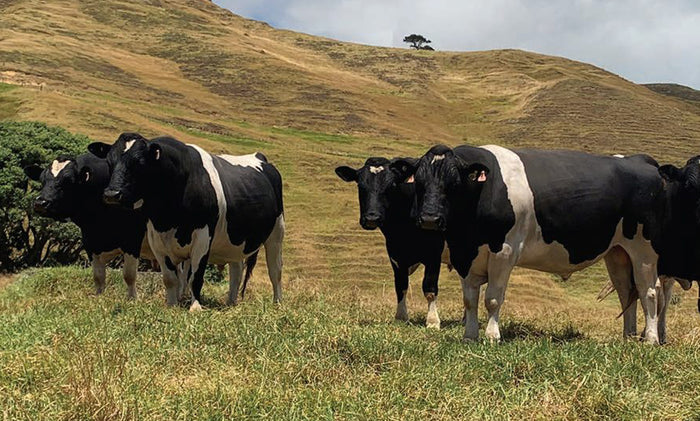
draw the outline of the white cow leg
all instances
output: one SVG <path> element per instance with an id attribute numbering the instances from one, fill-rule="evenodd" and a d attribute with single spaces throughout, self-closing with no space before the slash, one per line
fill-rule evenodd
<path id="1" fill-rule="evenodd" d="M 464 307 L 464 320 L 465 330 L 463 339 L 466 341 L 470 341 L 478 339 L 479 332 L 478 315 L 478 302 L 480 290 L 482 282 L 482 278 L 474 276 L 470 273 L 467 277 L 461 279 Z"/>
<path id="2" fill-rule="evenodd" d="M 428 304 L 428 310 L 426 318 L 426 328 L 439 329 L 441 322 L 439 317 L 437 305 L 438 293 L 438 282 L 440 270 L 440 261 L 426 263 L 424 277 L 422 287 L 424 294 Z"/>
<path id="3" fill-rule="evenodd" d="M 177 268 L 179 291 L 178 293 L 179 297 L 179 301 L 185 301 L 189 299 L 191 290 L 189 282 L 191 266 L 191 260 L 187 260 L 178 265 Z"/>
<path id="4" fill-rule="evenodd" d="M 501 307 L 504 301 L 506 287 L 513 267 L 510 261 L 510 247 L 506 244 L 502 252 L 490 256 L 488 264 L 488 282 L 485 295 L 485 305 L 488 312 L 488 320 L 485 332 L 486 338 L 492 342 L 500 341 L 501 337 L 499 326 L 499 316 Z"/>
<path id="5" fill-rule="evenodd" d="M 229 285 L 228 304 L 233 306 L 237 305 L 238 296 L 244 267 L 244 262 L 242 261 L 240 262 L 229 262 Z"/>
<path id="6" fill-rule="evenodd" d="M 278 303 L 282 301 L 282 268 L 283 266 L 282 251 L 283 240 L 285 231 L 285 224 L 283 215 L 279 215 L 270 237 L 264 243 L 268 272 L 273 288 L 273 302 Z"/>
<path id="7" fill-rule="evenodd" d="M 661 344 L 666 343 L 667 338 L 666 321 L 667 311 L 672 297 L 673 287 L 675 280 L 672 278 L 663 278 L 661 281 L 660 295 L 658 301 L 659 308 L 658 309 L 659 318 L 658 323 L 659 340 Z"/>
<path id="8" fill-rule="evenodd" d="M 637 304 L 636 290 L 632 280 L 632 263 L 628 254 L 622 247 L 614 247 L 604 258 L 608 273 L 617 293 L 623 313 L 623 337 L 628 338 L 637 336 L 637 325 L 636 314 Z"/>
<path id="9" fill-rule="evenodd" d="M 127 297 L 130 299 L 135 299 L 137 294 L 135 284 L 137 275 L 138 265 L 138 258 L 127 253 L 125 253 L 124 256 L 123 277 L 125 282 L 127 286 Z"/>
<path id="10" fill-rule="evenodd" d="M 657 295 L 656 284 L 658 279 L 657 276 L 656 263 L 651 259 L 643 259 L 639 257 L 631 256 L 633 266 L 634 280 L 644 312 L 646 324 L 644 334 L 644 338 L 647 343 L 656 344 L 660 343 L 659 342 L 657 308 Z"/>
<path id="11" fill-rule="evenodd" d="M 95 287 L 96 294 L 98 295 L 102 294 L 105 288 L 106 272 L 106 263 L 99 254 L 93 254 L 91 263 L 93 274 L 93 279 Z"/>

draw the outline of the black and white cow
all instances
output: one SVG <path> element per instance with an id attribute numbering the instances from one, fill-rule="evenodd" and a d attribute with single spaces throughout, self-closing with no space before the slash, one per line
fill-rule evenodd
<path id="1" fill-rule="evenodd" d="M 659 324 L 659 336 L 662 343 L 666 340 L 666 313 L 672 294 L 673 285 L 676 281 L 686 290 L 690 288 L 693 281 L 700 280 L 700 155 L 688 160 L 684 168 L 678 168 L 672 165 L 664 165 L 658 168 L 664 180 L 664 205 L 659 218 L 662 226 L 660 238 L 654 242 L 654 248 L 659 252 L 658 270 L 660 281 L 660 288 L 658 298 Z M 630 257 L 622 250 L 615 248 L 605 258 L 611 278 L 611 285 L 604 287 L 599 296 L 600 300 L 613 290 L 617 291 L 623 310 L 625 336 L 636 335 L 636 305 L 639 294 L 634 285 Z M 697 309 L 700 311 L 700 296 Z"/>
<path id="2" fill-rule="evenodd" d="M 132 298 L 136 296 L 135 283 L 139 256 L 150 259 L 154 258 L 145 238 L 146 230 L 146 220 L 143 212 L 106 206 L 102 199 L 103 191 L 110 181 L 109 167 L 104 159 L 100 159 L 88 153 L 74 157 L 62 156 L 54 160 L 48 168 L 44 169 L 36 165 L 29 166 L 24 169 L 28 178 L 42 182 L 41 192 L 34 202 L 35 213 L 60 221 L 72 221 L 80 228 L 84 247 L 92 264 L 93 276 L 97 295 L 102 293 L 105 286 L 106 264 L 118 255 L 124 254 L 123 276 L 127 286 L 128 296 Z"/>
<path id="3" fill-rule="evenodd" d="M 149 242 L 163 273 L 168 306 L 178 303 L 178 282 L 176 268 L 180 264 L 187 280 L 182 286 L 191 284 L 193 297 L 190 310 L 202 309 L 200 303 L 204 272 L 207 263 L 222 264 L 228 263 L 230 276 L 229 303 L 236 304 L 244 262 L 264 245 L 269 275 L 272 282 L 275 302 L 281 301 L 282 242 L 285 230 L 282 196 L 282 181 L 279 173 L 261 153 L 239 156 L 211 155 L 198 146 L 185 144 L 170 137 L 159 137 L 148 141 L 137 133 L 126 133 L 121 135 L 115 144 L 93 143 L 88 149 L 99 157 L 106 157 L 112 171 L 111 181 L 104 191 L 104 201 L 114 205 L 142 208 L 147 220 L 147 230 Z"/>
<path id="4" fill-rule="evenodd" d="M 430 328 L 440 328 L 440 320 L 437 308 L 438 282 L 441 261 L 449 264 L 449 255 L 442 235 L 434 231 L 420 229 L 411 215 L 411 208 L 414 202 L 415 190 L 414 183 L 401 178 L 397 173 L 390 170 L 391 161 L 381 157 L 374 157 L 366 160 L 365 164 L 359 169 L 343 166 L 337 167 L 335 172 L 345 182 L 356 182 L 358 187 L 360 210 L 360 225 L 367 230 L 380 229 L 385 238 L 387 251 L 393 271 L 397 301 L 396 320 L 408 321 L 408 314 L 406 303 L 406 294 L 409 282 L 409 277 L 422 263 L 425 267 L 422 289 L 428 303 L 428 311 L 425 325 Z"/>
<path id="5" fill-rule="evenodd" d="M 486 337 L 491 340 L 500 340 L 498 321 L 507 283 L 513 268 L 519 266 L 567 276 L 588 266 L 605 257 L 609 250 L 617 246 L 625 250 L 631 260 L 634 283 L 640 294 L 646 318 L 646 341 L 658 344 L 657 315 L 657 253 L 651 245 L 659 236 L 660 226 L 657 216 L 663 206 L 662 179 L 656 167 L 643 156 L 624 158 L 601 156 L 572 151 L 511 150 L 492 145 L 481 147 L 461 146 L 454 149 L 444 146 L 433 147 L 415 165 L 408 161 L 397 161 L 391 165 L 405 177 L 415 172 L 417 216 L 422 227 L 443 230 L 450 250 L 452 264 L 462 277 L 466 311 L 465 340 L 478 338 L 477 304 L 480 285 L 488 280 L 485 299 L 488 316 Z"/>

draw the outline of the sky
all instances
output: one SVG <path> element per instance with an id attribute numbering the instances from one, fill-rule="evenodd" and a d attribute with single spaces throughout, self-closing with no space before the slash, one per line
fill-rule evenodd
<path id="1" fill-rule="evenodd" d="M 380 46 L 405 47 L 403 36 L 413 33 L 421 34 L 432 41 L 431 46 L 438 50 L 463 51 L 515 48 L 574 59 L 596 65 L 638 83 L 673 82 L 700 89 L 700 1 L 696 0 L 425 0 L 421 2 L 399 0 L 213 0 L 217 4 L 245 17 L 267 22 L 272 26 L 340 40 Z"/>

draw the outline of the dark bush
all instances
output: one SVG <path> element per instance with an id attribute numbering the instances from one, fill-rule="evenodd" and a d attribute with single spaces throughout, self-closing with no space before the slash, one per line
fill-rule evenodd
<path id="1" fill-rule="evenodd" d="M 0 272 L 16 271 L 28 266 L 36 266 L 73 263 L 79 260 L 82 250 L 79 229 L 72 223 L 59 223 L 49 219 L 39 217 L 32 212 L 32 201 L 37 195 L 40 188 L 39 183 L 28 180 L 23 171 L 24 167 L 35 163 L 45 167 L 59 155 L 64 154 L 74 156 L 85 152 L 90 139 L 84 136 L 72 134 L 63 129 L 35 122 L 0 122 Z"/>

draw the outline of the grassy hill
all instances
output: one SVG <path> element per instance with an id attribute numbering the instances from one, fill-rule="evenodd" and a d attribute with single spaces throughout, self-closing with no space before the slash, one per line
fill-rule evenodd
<path id="1" fill-rule="evenodd" d="M 416 274 L 409 295 L 413 325 L 391 325 L 394 303 L 392 277 L 380 234 L 359 229 L 355 188 L 338 180 L 332 170 L 339 164 L 359 165 L 369 155 L 419 155 L 436 142 L 580 149 L 602 153 L 648 152 L 663 161 L 680 163 L 700 152 L 700 113 L 685 98 L 659 93 L 593 66 L 568 59 L 515 50 L 457 53 L 414 51 L 358 45 L 281 30 L 234 15 L 205 0 L 0 0 L 0 119 L 41 120 L 109 142 L 125 131 L 139 131 L 145 135 L 169 134 L 216 152 L 243 153 L 262 150 L 284 175 L 287 228 L 284 280 L 289 299 L 280 311 L 268 308 L 269 288 L 262 262 L 252 281 L 253 298 L 238 308 L 219 311 L 225 287 L 204 285 L 213 310 L 200 317 L 163 309 L 160 283 L 152 278 L 141 287 L 142 300 L 124 304 L 120 288 L 95 301 L 84 271 L 72 269 L 30 273 L 0 293 L 0 373 L 0 401 L 12 401 L 12 415 L 50 414 L 49 418 L 137 417 L 139 408 L 152 417 L 189 405 L 204 405 L 200 416 L 249 412 L 277 414 L 292 406 L 297 417 L 319 418 L 331 408 L 339 415 L 390 418 L 401 407 L 403 417 L 465 415 L 540 413 L 565 418 L 600 415 L 640 418 L 646 409 L 666 418 L 687 418 L 700 411 L 689 388 L 700 381 L 672 364 L 696 367 L 698 337 L 695 292 L 681 294 L 670 315 L 671 347 L 653 353 L 650 365 L 637 372 L 639 363 L 621 356 L 645 354 L 644 348 L 620 342 L 616 300 L 595 303 L 595 295 L 607 278 L 599 265 L 565 282 L 537 272 L 517 270 L 509 288 L 503 317 L 510 340 L 489 363 L 489 345 L 458 345 L 461 298 L 457 276 L 443 271 L 439 306 L 447 328 L 438 333 L 423 330 L 425 307 Z M 152 349 L 154 334 L 171 338 L 157 345 L 173 351 L 175 361 L 166 365 Z M 138 330 L 142 320 L 159 320 L 164 330 Z M 431 378 L 430 357 L 439 356 L 441 376 Z M 187 375 L 200 368 L 220 380 L 208 384 L 203 374 Z M 505 407 L 483 402 L 483 396 L 505 400 Z M 496 382 L 487 383 L 502 366 L 508 368 Z M 479 378 L 471 393 L 464 382 Z M 219 329 L 235 325 L 241 328 L 229 334 Z M 449 394 L 441 394 L 441 382 L 449 383 Z M 236 343 L 241 354 L 225 354 Z M 328 356 L 340 352 L 344 363 Z M 226 400 L 240 402 L 224 410 Z M 150 396 L 140 408 L 139 396 Z M 133 347 L 114 338 L 128 338 Z"/>

